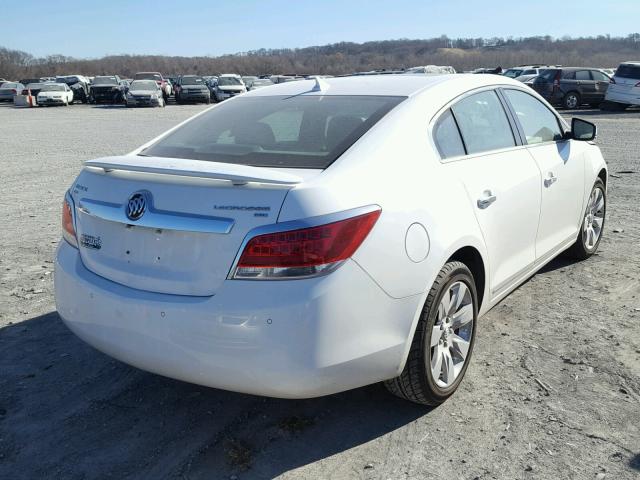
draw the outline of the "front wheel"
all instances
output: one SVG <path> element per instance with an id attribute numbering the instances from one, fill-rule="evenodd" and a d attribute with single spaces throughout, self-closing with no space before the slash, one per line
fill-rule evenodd
<path id="1" fill-rule="evenodd" d="M 598 178 L 595 183 L 590 194 L 582 220 L 579 233 L 575 242 L 566 252 L 569 256 L 581 260 L 588 258 L 596 252 L 602 237 L 606 213 L 606 190 L 602 179 Z"/>
<path id="2" fill-rule="evenodd" d="M 478 308 L 477 294 L 473 277 L 467 266 L 460 262 L 454 261 L 446 264 L 439 273 L 428 295 L 416 329 L 407 361 L 400 376 L 384 383 L 387 389 L 395 395 L 412 402 L 433 406 L 441 404 L 455 392 L 463 378 L 469 363 L 473 348 Z"/>

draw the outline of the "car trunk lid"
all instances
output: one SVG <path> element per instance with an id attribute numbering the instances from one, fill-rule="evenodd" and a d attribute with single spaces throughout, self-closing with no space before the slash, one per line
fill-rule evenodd
<path id="1" fill-rule="evenodd" d="M 137 289 L 168 294 L 203 296 L 213 296 L 227 276 L 246 234 L 253 228 L 276 221 L 281 206 L 288 191 L 302 181 L 301 177 L 280 169 L 271 169 L 193 160 L 134 156 L 99 159 L 87 162 L 72 190 L 76 213 L 76 230 L 82 261 L 89 270 L 112 281 Z"/>

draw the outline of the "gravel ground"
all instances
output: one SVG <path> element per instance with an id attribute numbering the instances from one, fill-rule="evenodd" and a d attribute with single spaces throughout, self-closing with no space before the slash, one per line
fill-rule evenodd
<path id="1" fill-rule="evenodd" d="M 377 385 L 314 400 L 292 401 L 255 397 L 196 386 L 150 374 L 115 361 L 85 345 L 64 327 L 54 309 L 52 276 L 54 250 L 60 236 L 59 220 L 62 197 L 86 158 L 124 153 L 205 107 L 175 106 L 152 110 L 83 106 L 18 110 L 2 104 L 0 108 L 1 213 L 0 250 L 0 478 L 23 479 L 46 478 L 66 479 L 109 478 L 259 479 L 276 477 L 286 479 L 350 478 L 363 479 L 446 478 L 457 479 L 636 479 L 640 477 L 640 182 L 640 112 L 608 113 L 586 110 L 578 113 L 599 125 L 599 143 L 610 166 L 608 218 L 599 254 L 580 264 L 557 259 L 498 305 L 480 322 L 473 361 L 458 393 L 438 409 L 428 409 L 393 398 Z"/>

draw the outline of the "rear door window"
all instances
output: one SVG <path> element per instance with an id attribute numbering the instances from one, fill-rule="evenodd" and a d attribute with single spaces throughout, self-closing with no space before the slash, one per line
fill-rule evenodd
<path id="1" fill-rule="evenodd" d="M 589 71 L 587 70 L 580 70 L 575 72 L 575 79 L 579 81 L 591 80 L 592 79 Z"/>
<path id="2" fill-rule="evenodd" d="M 434 139 L 437 147 L 442 159 L 465 155 L 465 149 L 456 123 L 450 110 L 448 110 L 439 119 L 434 128 Z"/>
<path id="3" fill-rule="evenodd" d="M 515 139 L 503 107 L 495 91 L 484 91 L 469 96 L 456 103 L 451 109 L 458 125 L 468 154 L 472 154 L 511 147 L 515 146 Z"/>

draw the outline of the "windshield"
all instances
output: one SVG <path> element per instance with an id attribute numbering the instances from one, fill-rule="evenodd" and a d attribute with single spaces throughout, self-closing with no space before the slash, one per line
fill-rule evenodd
<path id="1" fill-rule="evenodd" d="M 41 92 L 52 91 L 65 91 L 65 89 L 63 85 L 49 84 L 51 85 L 45 85 L 42 87 Z"/>
<path id="2" fill-rule="evenodd" d="M 241 81 L 239 78 L 235 77 L 220 77 L 218 80 L 218 85 L 223 86 L 242 85 Z"/>
<path id="3" fill-rule="evenodd" d="M 184 85 L 204 85 L 204 79 L 201 77 L 183 77 L 181 80 L 181 84 Z"/>
<path id="4" fill-rule="evenodd" d="M 156 90 L 159 88 L 158 87 L 155 81 L 149 80 L 137 80 L 132 82 L 130 86 L 130 90 Z"/>
<path id="5" fill-rule="evenodd" d="M 615 76 L 622 78 L 627 78 L 640 80 L 640 65 L 625 64 L 621 64 L 616 71 Z"/>
<path id="6" fill-rule="evenodd" d="M 93 80 L 93 84 L 96 85 L 118 85 L 118 83 L 115 77 L 108 76 L 104 76 L 102 77 L 97 77 Z"/>
<path id="7" fill-rule="evenodd" d="M 160 75 L 159 74 L 149 73 L 139 73 L 135 75 L 135 79 L 153 80 L 157 81 L 161 81 L 162 79 Z"/>
<path id="8" fill-rule="evenodd" d="M 303 168 L 326 168 L 389 111 L 401 102 L 406 97 L 368 96 L 298 96 L 291 97 L 279 96 L 240 98 L 231 102 L 222 104 L 195 118 L 142 152 L 146 156 L 181 158 L 266 167 Z"/>
<path id="9" fill-rule="evenodd" d="M 504 74 L 504 76 L 506 76 L 510 78 L 515 78 L 523 74 L 523 70 L 521 69 L 508 69 Z"/>
<path id="10" fill-rule="evenodd" d="M 1 83 L 0 81 L 0 88 L 7 89 L 13 89 L 18 87 L 18 84 L 16 83 L 9 82 Z"/>

